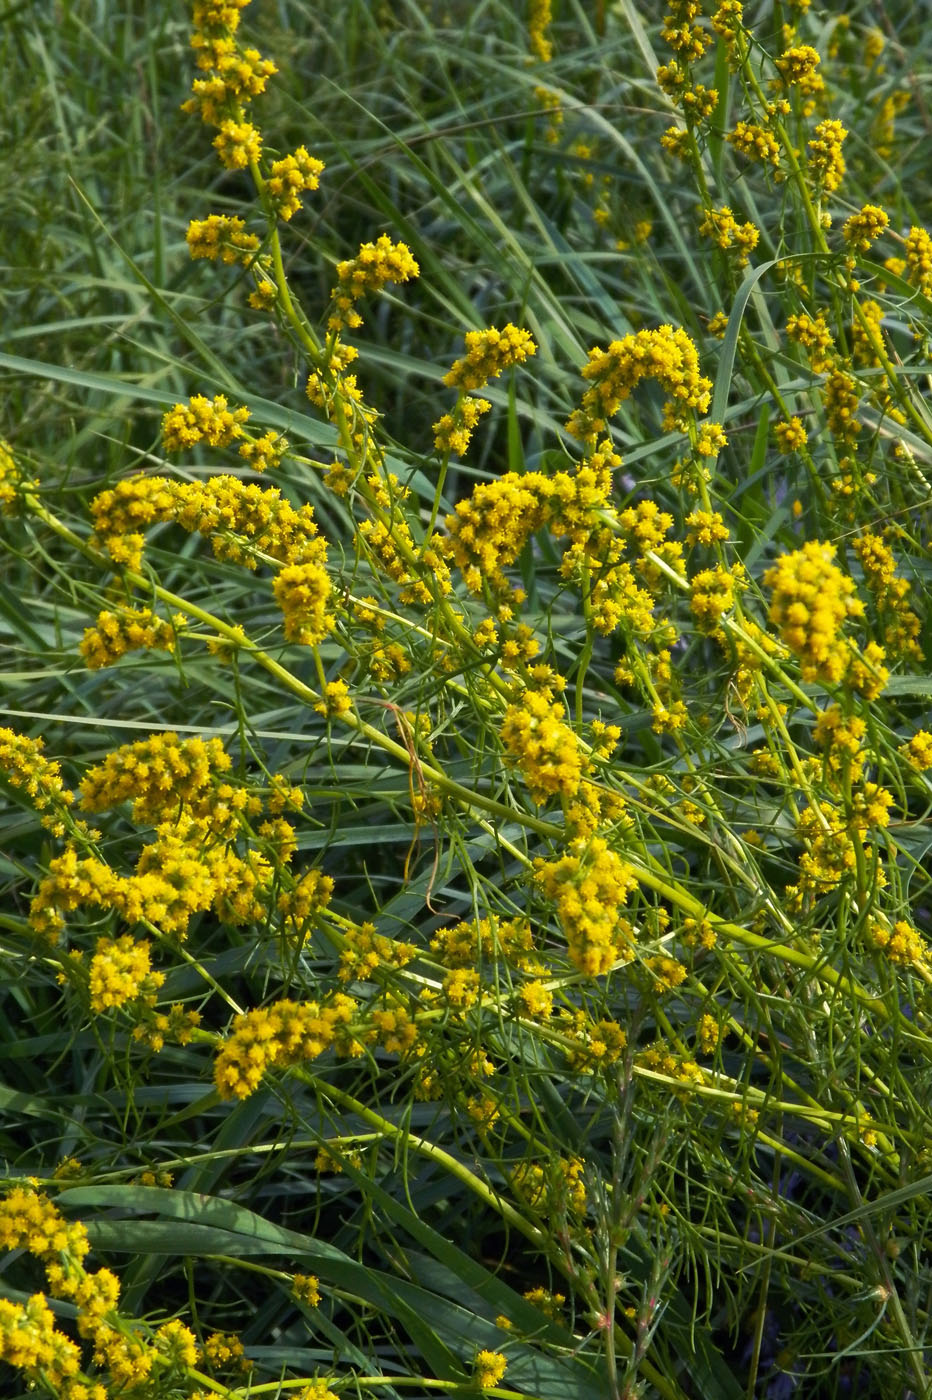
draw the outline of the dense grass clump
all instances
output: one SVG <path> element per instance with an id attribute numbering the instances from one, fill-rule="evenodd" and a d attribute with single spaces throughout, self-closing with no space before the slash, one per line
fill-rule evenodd
<path id="1" fill-rule="evenodd" d="M 914 5 L 716 4 L 345 5 L 337 15 L 307 0 L 196 0 L 191 9 L 131 3 L 10 8 L 0 26 L 8 82 L 4 222 L 0 776 L 2 1192 L 0 1196 L 0 1370 L 3 1393 L 74 1400 L 473 1395 L 573 1400 L 930 1396 L 932 1085 L 930 596 L 932 225 L 928 179 L 928 28 Z"/>

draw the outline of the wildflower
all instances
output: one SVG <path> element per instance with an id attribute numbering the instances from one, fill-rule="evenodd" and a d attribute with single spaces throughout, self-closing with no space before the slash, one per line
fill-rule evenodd
<path id="1" fill-rule="evenodd" d="M 928 954 L 920 933 L 906 920 L 896 921 L 891 929 L 887 923 L 877 919 L 871 919 L 868 923 L 865 933 L 866 939 L 872 946 L 880 951 L 893 963 L 905 966 L 927 963 Z"/>
<path id="2" fill-rule="evenodd" d="M 191 398 L 188 405 L 177 404 L 163 416 L 162 425 L 163 444 L 167 452 L 178 452 L 186 450 L 202 442 L 212 447 L 225 447 L 242 435 L 242 426 L 250 416 L 248 408 L 242 407 L 230 412 L 226 397 L 218 394 L 211 402 L 203 396 L 198 395 Z"/>
<path id="3" fill-rule="evenodd" d="M 707 328 L 710 335 L 720 339 L 724 337 L 726 333 L 728 325 L 728 314 L 723 311 L 717 311 L 709 320 Z"/>
<path id="4" fill-rule="evenodd" d="M 688 160 L 691 146 L 691 138 L 688 128 L 674 125 L 665 130 L 661 137 L 660 142 L 662 149 L 675 158 L 683 161 Z"/>
<path id="5" fill-rule="evenodd" d="M 158 1327 L 156 1334 L 156 1346 L 169 1363 L 181 1367 L 193 1367 L 198 1362 L 198 1346 L 193 1333 L 179 1319 L 172 1319 Z"/>
<path id="6" fill-rule="evenodd" d="M 854 584 L 833 562 L 836 551 L 832 544 L 809 541 L 800 550 L 780 556 L 764 576 L 765 584 L 774 591 L 769 616 L 779 628 L 783 641 L 801 658 L 803 679 L 836 682 L 845 676 L 852 655 L 839 634 L 846 619 L 863 615 L 863 605 L 856 598 Z"/>
<path id="7" fill-rule="evenodd" d="M 257 128 L 249 122 L 239 122 L 229 119 L 221 122 L 218 134 L 214 139 L 213 144 L 223 165 L 229 170 L 244 169 L 251 164 L 256 164 L 261 157 L 262 150 L 261 137 Z"/>
<path id="8" fill-rule="evenodd" d="M 60 762 L 44 757 L 44 742 L 41 738 L 33 739 L 4 727 L 0 727 L 0 769 L 12 787 L 23 792 L 40 815 L 41 824 L 57 835 L 64 831 L 62 820 L 66 810 L 74 802 L 74 795 L 65 787 L 61 774 Z"/>
<path id="9" fill-rule="evenodd" d="M 313 1307 L 318 1307 L 320 1299 L 319 1281 L 317 1277 L 298 1273 L 292 1276 L 292 1289 L 296 1298 L 307 1305 Z"/>
<path id="10" fill-rule="evenodd" d="M 827 193 L 834 192 L 841 184 L 846 168 L 841 146 L 849 133 L 838 119 L 828 118 L 817 124 L 813 138 L 808 143 L 809 155 L 809 164 L 815 178 Z"/>
<path id="11" fill-rule="evenodd" d="M 352 702 L 347 684 L 341 680 L 327 683 L 324 689 L 322 701 L 315 706 L 315 710 L 328 718 L 337 718 L 350 712 L 352 708 Z"/>
<path id="12" fill-rule="evenodd" d="M 567 424 L 567 432 L 587 442 L 606 429 L 607 421 L 644 378 L 656 380 L 670 397 L 664 407 L 666 429 L 676 427 L 686 430 L 690 413 L 705 414 L 711 398 L 711 382 L 700 374 L 697 349 L 685 331 L 666 324 L 654 330 L 639 331 L 611 343 L 606 350 L 596 347 L 590 353 L 581 375 L 591 384 L 584 394 L 581 409 L 575 412 Z"/>
<path id="13" fill-rule="evenodd" d="M 186 235 L 186 241 L 192 259 L 220 260 L 226 264 L 241 264 L 248 267 L 261 245 L 257 235 L 245 232 L 245 222 L 237 216 L 208 215 L 207 219 L 190 221 Z"/>
<path id="14" fill-rule="evenodd" d="M 302 144 L 293 153 L 273 162 L 265 188 L 278 216 L 287 222 L 302 206 L 299 196 L 305 191 L 319 189 L 319 178 L 325 168 L 323 162 L 310 155 Z"/>
<path id="15" fill-rule="evenodd" d="M 710 1014 L 705 1014 L 700 1018 L 697 1028 L 697 1037 L 701 1051 L 705 1054 L 712 1054 L 719 1045 L 721 1038 L 721 1028 L 716 1018 Z"/>
<path id="16" fill-rule="evenodd" d="M 205 1337 L 203 1347 L 204 1358 L 214 1367 L 226 1368 L 234 1364 L 242 1365 L 244 1358 L 244 1348 L 241 1339 L 233 1333 L 214 1332 Z"/>
<path id="17" fill-rule="evenodd" d="M 737 267 L 744 267 L 747 263 L 750 252 L 756 247 L 760 237 L 759 230 L 750 222 L 739 224 L 729 206 L 722 206 L 716 209 L 708 209 L 699 228 L 700 235 L 710 237 L 722 251 L 733 251 L 736 255 Z"/>
<path id="18" fill-rule="evenodd" d="M 54 1316 L 41 1292 L 28 1299 L 25 1304 L 12 1302 L 4 1298 L 0 1299 L 0 1360 L 23 1371 L 32 1388 L 42 1384 L 53 1387 L 58 1394 L 66 1393 L 64 1389 L 80 1369 L 80 1350 L 76 1344 L 54 1328 Z"/>
<path id="19" fill-rule="evenodd" d="M 860 388 L 857 380 L 840 365 L 836 365 L 830 371 L 825 382 L 823 393 L 826 418 L 829 429 L 841 444 L 854 444 L 861 430 L 861 422 L 856 416 L 860 401 Z"/>
<path id="20" fill-rule="evenodd" d="M 219 738 L 204 740 L 198 737 L 180 739 L 174 732 L 168 731 L 119 747 L 86 771 L 80 787 L 81 806 L 86 811 L 101 811 L 131 799 L 134 820 L 141 823 L 157 819 L 164 814 L 184 810 L 196 817 L 207 817 L 218 800 L 218 776 L 231 768 L 232 761 Z"/>
<path id="21" fill-rule="evenodd" d="M 927 296 L 932 294 L 932 237 L 926 229 L 920 226 L 911 226 L 906 241 L 906 266 L 908 280 Z"/>
<path id="22" fill-rule="evenodd" d="M 153 973 L 151 969 L 151 946 L 145 939 L 137 942 L 128 934 L 114 940 L 103 938 L 99 940 L 90 965 L 90 1000 L 92 1009 L 99 1014 L 111 1008 L 122 1008 L 126 1003 L 154 992 L 164 979 L 160 973 Z"/>
<path id="23" fill-rule="evenodd" d="M 254 290 L 249 294 L 248 303 L 254 310 L 265 312 L 271 311 L 277 303 L 279 293 L 278 289 L 274 283 L 262 277 L 258 282 Z"/>
<path id="24" fill-rule="evenodd" d="M 330 1389 L 328 1379 L 318 1378 L 313 1381 L 296 1395 L 296 1400 L 341 1400 L 335 1391 Z"/>
<path id="25" fill-rule="evenodd" d="M 475 1382 L 480 1389 L 487 1389 L 496 1387 L 504 1375 L 507 1365 L 507 1358 L 500 1353 L 489 1350 L 480 1350 L 476 1357 L 474 1375 Z"/>
<path id="26" fill-rule="evenodd" d="M 0 514 L 11 514 L 22 482 L 16 462 L 9 444 L 6 440 L 0 438 Z"/>
<path id="27" fill-rule="evenodd" d="M 846 220 L 842 231 L 845 242 L 863 253 L 868 251 L 870 246 L 889 227 L 889 217 L 882 207 L 871 204 L 864 204 L 861 209 Z"/>
<path id="28" fill-rule="evenodd" d="M 800 344 L 806 349 L 813 369 L 816 373 L 820 373 L 827 368 L 830 362 L 829 353 L 835 346 L 824 316 L 820 314 L 813 318 L 806 314 L 798 314 L 789 316 L 786 325 L 786 332 L 789 338 Z"/>
<path id="29" fill-rule="evenodd" d="M 763 126 L 739 120 L 726 138 L 729 144 L 736 150 L 747 158 L 769 164 L 776 170 L 780 168 L 781 152 L 779 144 L 772 132 Z"/>
<path id="30" fill-rule="evenodd" d="M 502 722 L 500 733 L 506 756 L 522 771 L 533 799 L 541 806 L 553 796 L 570 799 L 578 792 L 585 765 L 577 736 L 563 718 L 561 705 L 540 692 L 529 690 L 524 693 L 520 702 L 508 707 Z"/>
<path id="31" fill-rule="evenodd" d="M 785 84 L 789 85 L 801 83 L 815 71 L 821 61 L 820 56 L 816 50 L 807 44 L 787 49 L 776 59 L 775 64 Z"/>
<path id="32" fill-rule="evenodd" d="M 691 581 L 691 608 L 701 630 L 705 632 L 712 632 L 718 627 L 723 615 L 731 609 L 734 603 L 735 585 L 736 581 L 734 575 L 722 567 L 716 567 L 698 572 Z"/>
<path id="33" fill-rule="evenodd" d="M 468 448 L 472 433 L 481 416 L 491 410 L 491 404 L 487 399 L 460 397 L 452 413 L 442 415 L 433 425 L 435 449 L 440 452 L 462 457 Z"/>
<path id="34" fill-rule="evenodd" d="M 467 391 L 479 390 L 492 379 L 500 376 L 506 369 L 521 363 L 536 353 L 536 345 L 528 332 L 508 323 L 500 330 L 493 328 L 482 331 L 470 331 L 465 334 L 466 355 L 456 361 L 444 378 L 445 385 Z"/>
<path id="35" fill-rule="evenodd" d="M 794 415 L 787 419 L 774 425 L 774 435 L 780 452 L 787 454 L 791 452 L 800 450 L 807 445 L 808 437 L 801 420 Z"/>
<path id="36" fill-rule="evenodd" d="M 335 619 L 329 609 L 331 586 L 324 564 L 327 552 L 321 540 L 318 559 L 288 566 L 280 570 L 273 584 L 274 596 L 284 615 L 284 632 L 287 640 L 310 646 L 317 646 L 335 626 Z"/>
<path id="37" fill-rule="evenodd" d="M 254 471 L 260 473 L 266 470 L 277 468 L 290 445 L 288 439 L 274 431 L 270 430 L 257 439 L 247 439 L 242 442 L 238 450 L 240 455 Z"/>
<path id="38" fill-rule="evenodd" d="M 922 771 L 932 768 L 932 733 L 925 730 L 919 730 L 909 741 L 900 747 L 899 752 L 916 771 Z"/>
<path id="39" fill-rule="evenodd" d="M 332 1046 L 344 1054 L 357 1053 L 354 1040 L 347 1035 L 346 1028 L 357 1009 L 357 1002 L 338 992 L 325 1004 L 312 1001 L 299 1004 L 288 1000 L 277 1001 L 270 1007 L 251 1011 L 235 1016 L 231 1030 L 223 1042 L 215 1062 L 214 1077 L 217 1090 L 223 1098 L 246 1098 L 257 1088 L 267 1070 L 315 1058 Z"/>
<path id="40" fill-rule="evenodd" d="M 681 985 L 688 975 L 686 967 L 675 959 L 663 955 L 646 959 L 644 964 L 655 980 L 657 988 L 662 991 L 672 990 Z"/>
<path id="41" fill-rule="evenodd" d="M 176 626 L 154 615 L 151 610 L 147 609 L 124 609 L 119 612 L 105 610 L 98 614 L 95 626 L 85 629 L 79 650 L 88 668 L 94 670 L 113 665 L 124 655 L 136 649 L 175 651 L 178 640 Z M 176 621 L 182 623 L 186 620 L 181 617 Z"/>
<path id="42" fill-rule="evenodd" d="M 547 31 L 552 21 L 552 9 L 551 0 L 529 0 L 528 27 L 528 38 L 531 49 L 541 62 L 546 63 L 551 61 L 553 45 L 547 35 Z"/>
<path id="43" fill-rule="evenodd" d="M 340 330 L 344 325 L 352 329 L 362 325 L 362 319 L 355 307 L 355 303 L 368 292 L 378 292 L 391 283 L 402 283 L 419 276 L 419 267 L 405 243 L 394 243 L 383 233 L 376 242 L 363 243 L 356 258 L 337 263 L 338 282 L 331 295 L 334 306 L 327 324 L 331 330 Z"/>
<path id="44" fill-rule="evenodd" d="M 574 841 L 563 856 L 549 862 L 539 859 L 535 864 L 535 877 L 543 892 L 556 903 L 558 916 L 566 935 L 570 960 L 579 970 L 592 977 L 604 975 L 618 960 L 630 958 L 629 937 L 620 910 L 637 881 L 629 866 L 599 836 L 587 841 Z"/>

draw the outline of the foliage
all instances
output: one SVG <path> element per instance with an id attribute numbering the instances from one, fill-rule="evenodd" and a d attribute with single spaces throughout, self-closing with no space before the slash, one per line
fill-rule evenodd
<path id="1" fill-rule="evenodd" d="M 346 4 L 338 22 L 307 1 L 195 0 L 192 26 L 169 5 L 12 7 L 0 28 L 12 89 L 4 213 L 7 260 L 0 621 L 6 658 L 0 736 L 5 1191 L 0 1206 L 0 1354 L 7 1391 L 89 1400 L 111 1397 L 525 1395 L 547 1400 L 929 1393 L 930 783 L 928 548 L 932 422 L 926 397 L 932 296 L 921 19 L 910 6 L 817 13 L 806 3 L 587 7 Z"/>

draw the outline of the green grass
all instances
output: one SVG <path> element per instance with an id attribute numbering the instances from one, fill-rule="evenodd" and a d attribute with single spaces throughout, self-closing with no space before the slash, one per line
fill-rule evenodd
<path id="1" fill-rule="evenodd" d="M 193 830 L 182 789 L 156 813 L 120 803 L 53 832 L 11 761 L 0 781 L 0 1147 L 6 1191 L 30 1177 L 91 1240 L 87 1266 L 119 1274 L 118 1326 L 152 1352 L 152 1374 L 121 1384 L 107 1338 L 81 1364 L 113 1396 L 280 1395 L 413 1397 L 478 1393 L 477 1352 L 502 1352 L 508 1367 L 492 1393 L 545 1400 L 930 1395 L 931 783 L 902 749 L 930 716 L 932 435 L 927 386 L 932 287 L 902 260 L 909 228 L 932 228 L 927 172 L 929 36 L 916 6 L 857 4 L 845 12 L 747 4 L 751 56 L 731 69 L 717 40 L 689 75 L 721 95 L 683 162 L 659 141 L 682 118 L 655 75 L 671 58 L 658 5 L 557 5 L 550 64 L 533 59 L 524 9 L 499 3 L 317 6 L 304 0 L 253 3 L 238 32 L 281 69 L 254 106 L 268 164 L 303 143 L 327 168 L 292 222 L 266 220 L 249 173 L 220 166 L 208 127 L 179 110 L 195 73 L 188 15 L 175 5 L 8 5 L 0 17 L 6 99 L 0 165 L 2 435 L 14 456 L 0 567 L 0 726 L 39 740 L 74 790 L 109 753 L 156 733 L 221 740 L 231 760 Z M 284 640 L 274 544 L 239 544 L 254 570 L 230 557 L 230 533 L 153 524 L 138 568 L 110 568 L 91 535 L 91 501 L 141 472 L 195 488 L 225 473 L 312 505 L 327 551 L 331 624 L 314 647 Z M 564 428 L 588 385 L 579 375 L 590 351 L 667 324 L 690 336 L 728 442 L 715 459 L 697 451 L 704 410 L 665 422 L 659 383 L 641 381 L 602 431 L 620 457 L 610 499 L 580 508 L 588 554 L 571 569 L 547 483 L 572 481 L 588 450 Z M 525 711 L 543 685 L 536 663 L 563 677 L 558 753 L 585 763 L 600 721 L 622 729 L 615 753 L 590 759 L 601 805 L 590 825 L 616 861 L 585 915 L 614 910 L 614 958 L 592 976 L 533 863 L 600 860 L 566 786 L 538 802 L 539 764 L 508 747 L 506 714 Z M 770 569 L 808 541 L 825 541 L 864 611 L 841 629 L 859 658 L 871 641 L 887 647 L 885 687 L 806 668 L 781 638 Z M 225 850 L 243 861 L 186 920 L 76 893 L 59 942 L 37 936 L 35 895 L 67 843 L 125 882 L 145 850 L 165 870 L 175 831 L 188 842 L 182 892 Z M 220 1098 L 213 1065 L 247 1010 L 352 996 L 361 1054 L 304 1053 L 271 1069 L 248 1097 Z M 510 618 L 490 577 L 475 591 L 457 567 L 447 596 L 421 554 L 432 519 L 523 478 L 541 518 L 503 567 L 519 594 Z M 328 353 L 325 325 L 337 264 L 383 232 L 411 248 L 421 275 L 364 301 L 355 372 L 374 419 L 360 448 L 348 389 Z M 492 402 L 462 459 L 434 451 L 432 424 L 457 401 L 443 380 L 470 332 L 512 322 L 531 332 L 537 353 L 481 391 Z M 738 120 L 760 120 L 793 15 L 826 80 L 813 113 L 792 92 L 778 181 L 724 139 Z M 249 432 L 284 432 L 291 449 L 262 479 L 231 448 L 166 451 L 161 415 L 199 393 L 249 408 Z M 17 1306 L 44 1289 L 61 1330 L 76 1339 L 75 1306 L 27 1250 L 0 1256 L 0 1389 L 80 1400 L 68 1383 L 24 1366 L 8 1338 Z M 276 315 L 249 308 L 250 270 L 188 257 L 189 221 L 237 214 L 282 257 Z M 174 651 L 143 649 L 91 671 L 79 647 L 100 612 L 133 606 L 183 621 Z M 860 431 L 847 439 L 827 399 L 825 375 L 787 331 L 788 317 L 821 313 L 857 392 Z M 152 997 L 95 1003 L 92 978 L 106 940 L 129 934 L 165 978 Z M 623 621 L 600 631 L 593 589 L 620 540 L 654 622 Z M 251 1372 L 169 1355 L 154 1330 L 176 1316 L 201 1344 L 214 1331 L 239 1334 Z M 836 191 L 820 188 L 805 154 L 817 122 L 844 122 L 846 174 Z M 760 232 L 748 266 L 698 232 L 705 210 L 726 205 Z M 272 774 L 303 791 L 288 860 L 265 831 Z M 843 222 L 869 201 L 887 210 L 890 231 L 846 268 Z M 279 901 L 312 868 L 334 882 L 299 937 Z M 884 539 L 906 592 L 879 592 L 854 545 L 865 531 Z M 454 955 L 435 941 L 462 921 L 482 997 L 458 1004 Z M 736 580 L 716 635 L 693 606 L 705 569 Z M 816 724 L 830 705 L 863 728 L 863 772 Z M 360 526 L 378 519 L 421 595 L 412 602 Z M 628 511 L 647 501 L 669 515 L 668 542 L 638 546 Z M 154 1016 L 176 1005 L 201 1016 L 192 1037 L 153 1046 Z M 341 981 L 339 963 L 370 922 L 389 944 Z M 399 1055 L 373 1017 L 392 1007 L 417 1027 L 413 1052 Z M 720 511 L 728 537 L 710 546 L 686 542 L 694 508 Z M 922 943 L 917 956 L 885 956 L 876 934 L 903 922 Z M 222 780 L 266 806 L 224 827 Z M 316 708 L 326 682 L 345 681 L 353 709 L 328 721 Z M 790 414 L 806 425 L 806 450 L 781 454 L 773 427 Z M 303 391 L 309 370 L 323 373 L 336 404 L 330 422 Z M 874 297 L 883 311 L 881 339 L 865 349 L 858 307 Z M 793 903 L 805 855 L 836 872 Z M 861 819 L 868 783 L 890 793 L 889 820 Z M 508 659 L 518 623 L 531 629 L 538 655 Z M 526 919 L 532 946 L 508 955 L 508 921 Z M 520 996 L 539 981 L 554 995 L 550 1017 Z M 319 1279 L 319 1304 L 300 1299 L 295 1274 Z M 614 1050 L 586 1054 L 584 1040 L 620 1031 Z M 332 490 L 334 461 L 355 480 L 348 496 Z M 470 634 L 493 619 L 499 643 L 477 646 Z M 489 540 L 496 518 L 486 497 L 476 527 Z M 228 905 L 258 880 L 253 903 L 234 917 Z M 886 131 L 883 101 L 910 95 Z"/>

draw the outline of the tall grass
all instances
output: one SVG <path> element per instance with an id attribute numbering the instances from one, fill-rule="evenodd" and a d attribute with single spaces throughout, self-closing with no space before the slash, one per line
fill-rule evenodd
<path id="1" fill-rule="evenodd" d="M 4 1392 L 76 1399 L 193 1395 L 651 1397 L 929 1395 L 930 898 L 929 335 L 932 300 L 927 28 L 915 6 L 706 5 L 503 5 L 345 5 L 337 15 L 301 0 L 238 6 L 198 5 L 194 35 L 221 45 L 198 71 L 190 16 L 169 5 L 8 6 L 0 25 L 8 84 L 4 208 L 0 785 L 4 1203 L 0 1205 L 0 1354 Z M 255 47 L 280 70 L 247 102 L 225 60 Z M 191 223 L 227 221 L 214 258 L 192 257 Z M 200 112 L 180 111 L 194 77 L 219 79 Z M 276 178 L 305 185 L 293 216 Z"/>

